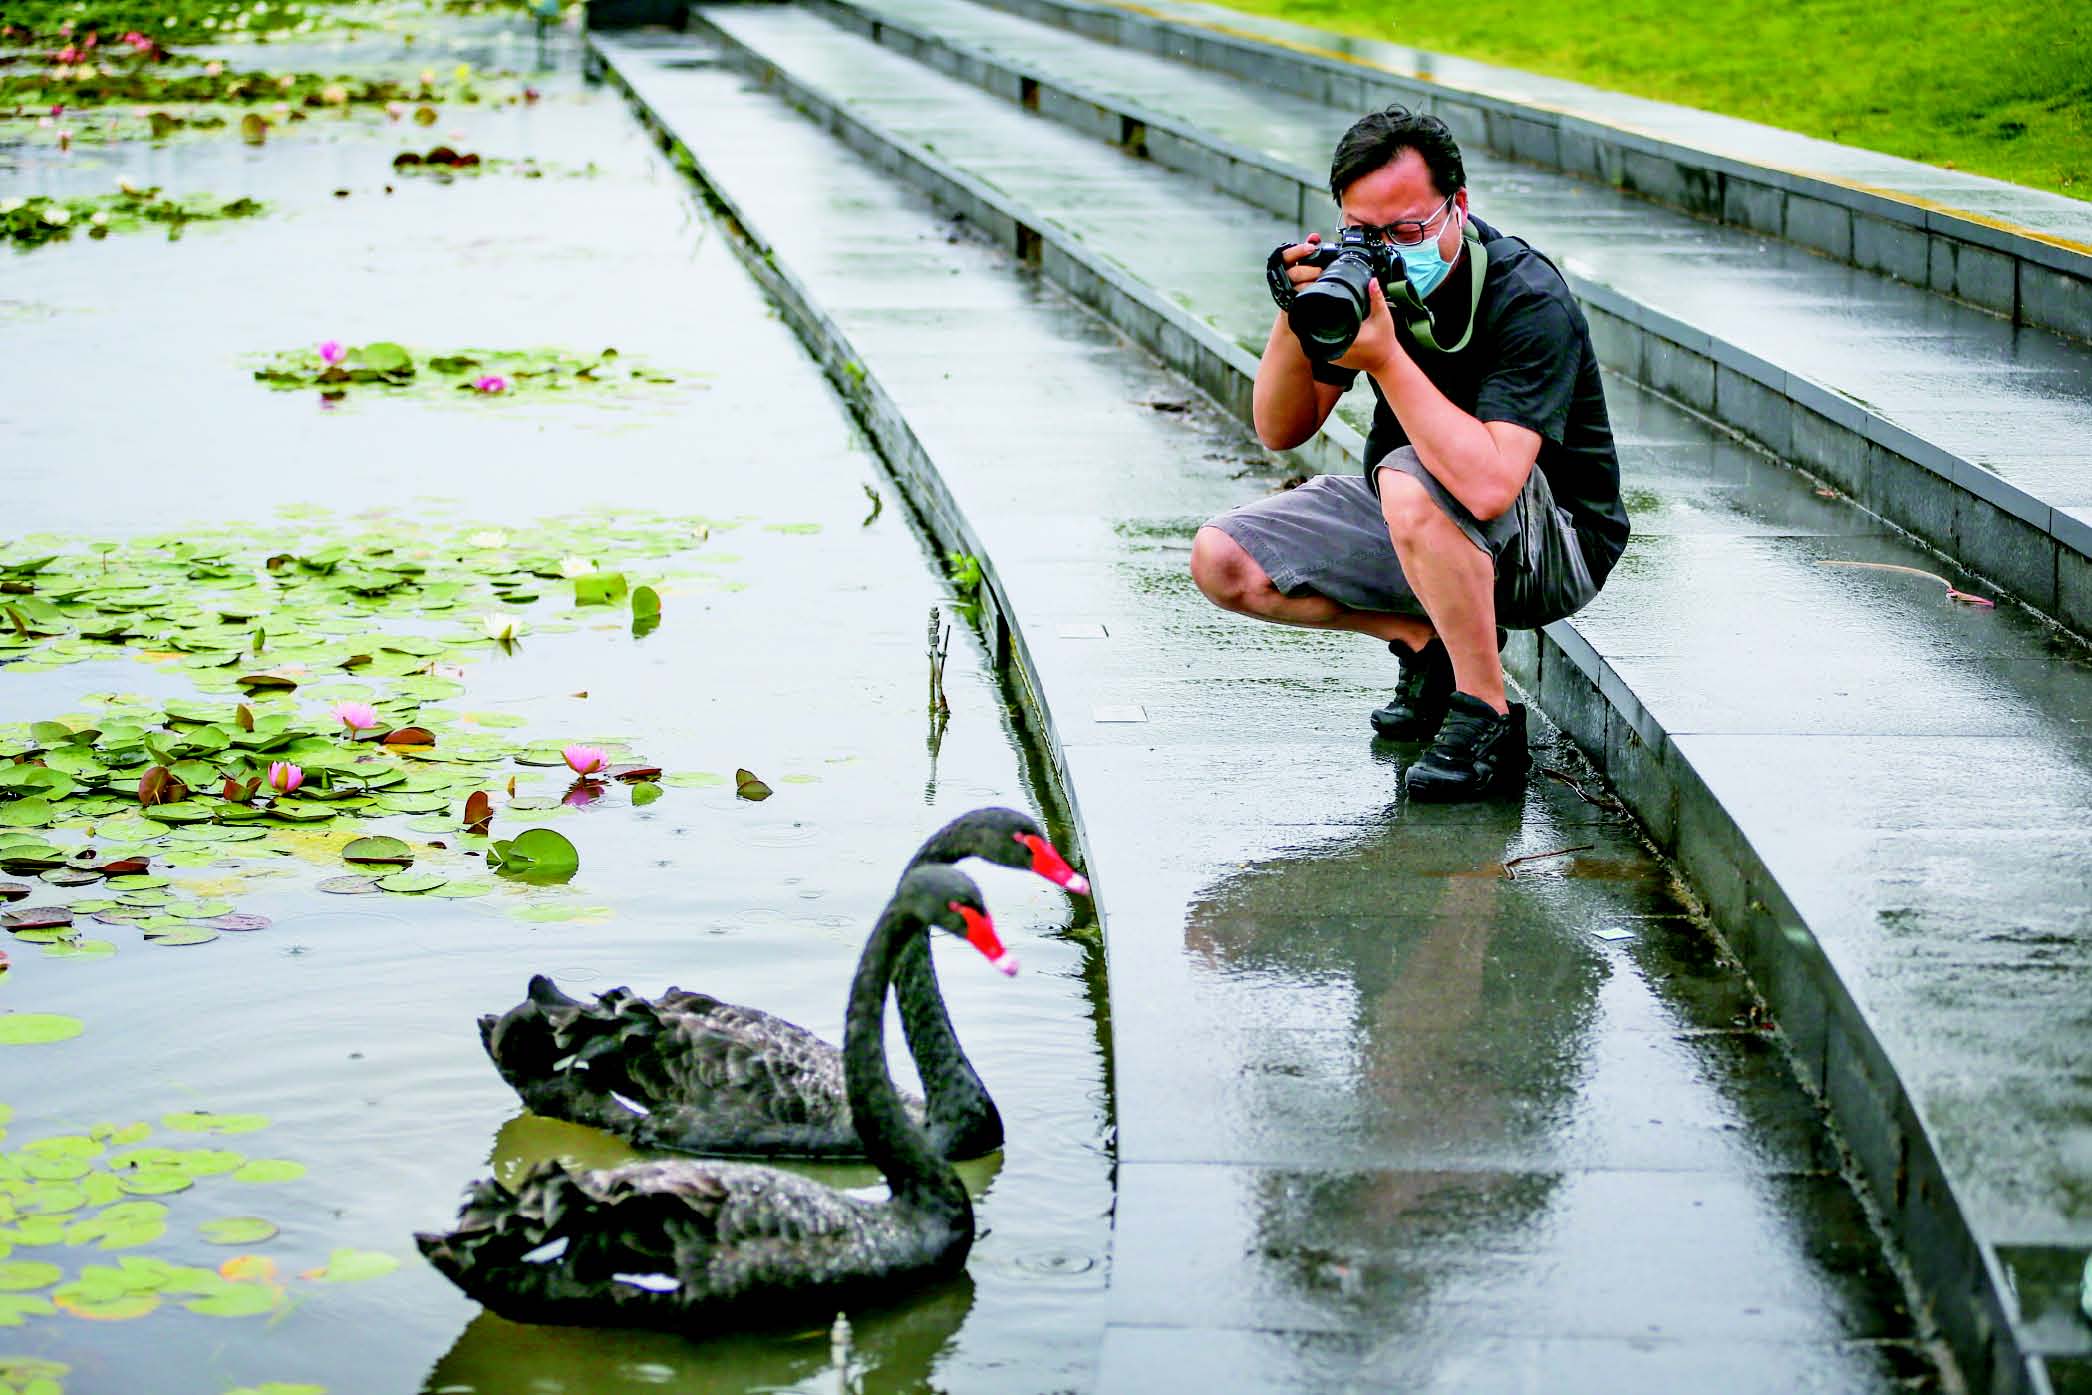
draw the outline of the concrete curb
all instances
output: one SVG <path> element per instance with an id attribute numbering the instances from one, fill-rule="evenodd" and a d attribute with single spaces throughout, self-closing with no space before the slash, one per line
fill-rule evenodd
<path id="1" fill-rule="evenodd" d="M 1708 219 L 1799 243 L 1839 260 L 1965 300 L 2016 322 L 2092 339 L 2092 249 L 1960 210 L 1813 174 L 1762 166 L 1562 111 L 1403 74 L 1346 53 L 1341 35 L 1318 36 L 1297 48 L 1224 27 L 1218 12 L 1211 26 L 1169 18 L 1126 5 L 1069 0 L 981 0 L 993 8 L 1090 37 L 1214 70 L 1356 111 L 1395 101 L 1440 115 L 1460 139 L 1524 161 L 1607 184 Z"/>
<path id="2" fill-rule="evenodd" d="M 1591 757 L 1656 840 L 1684 866 L 1778 1018 L 1802 1075 L 1823 1094 L 1855 1154 L 1872 1200 L 1905 1254 L 1960 1364 L 1977 1389 L 2012 1395 L 2053 1395 L 2043 1363 L 2022 1349 L 2000 1263 L 1974 1233 L 1926 1126 L 1878 1040 L 1808 928 L 1691 764 L 1623 682 L 1570 623 L 1562 621 L 1542 632 L 1516 634 L 1505 658 L 1514 675 Z M 961 172 L 805 88 L 693 12 L 693 30 L 717 44 L 729 64 L 773 89 L 857 153 L 968 221 L 1078 298 L 1246 421 L 1254 362 L 1249 354 L 1057 228 Z M 606 55 L 592 44 L 589 63 L 605 73 L 736 230 L 736 251 L 772 295 L 863 421 L 940 542 L 981 556 L 990 633 L 1044 742 L 1074 819 L 1077 842 L 1088 847 L 1061 745 L 1017 616 L 994 566 L 916 437 L 841 332 L 805 292 Z M 1301 458 L 1324 469 L 1358 469 L 1362 442 L 1353 431 L 1327 431 Z"/>
<path id="3" fill-rule="evenodd" d="M 1666 394 L 1824 479 L 1847 496 L 2079 633 L 2092 635 L 2092 528 L 1987 470 L 1891 423 L 1859 401 L 1738 347 L 1604 283 L 1579 278 L 1573 283 L 1604 365 Z M 1195 176 L 1253 205 L 1309 227 L 1326 211 L 1327 192 L 1317 171 L 1292 166 L 1137 105 L 1019 66 L 862 8 L 852 0 L 807 0 L 804 8 L 856 34 L 1088 136 L 1134 151 L 1167 168 Z"/>

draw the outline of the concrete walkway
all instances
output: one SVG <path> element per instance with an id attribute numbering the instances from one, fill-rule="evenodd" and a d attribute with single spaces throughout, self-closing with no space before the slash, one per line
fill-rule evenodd
<path id="1" fill-rule="evenodd" d="M 818 278 L 825 333 L 881 388 L 858 388 L 881 429 L 937 463 L 924 485 L 989 561 L 1019 666 L 1039 686 L 1099 875 L 1112 956 L 1123 1155 L 1117 1316 L 1135 1328 L 1162 1322 L 1147 1296 L 1182 1289 L 1191 1312 L 1232 1314 L 1238 1334 L 1292 1321 L 1258 1289 L 1231 1308 L 1212 1291 L 1270 1252 L 1245 1238 L 1234 1269 L 1191 1255 L 1137 1283 L 1135 1240 L 1178 1253 L 1140 1228 L 1142 1215 L 1215 1209 L 1174 1172 L 1143 1193 L 1137 1168 L 1305 1166 L 1258 1141 L 1307 1139 L 1323 1165 L 1422 1164 L 1430 1150 L 1349 1151 L 1266 1102 L 1274 1077 L 1311 1096 L 1381 1053 L 1350 1046 L 1243 1071 L 1256 1053 L 1209 1048 L 1178 990 L 1199 984 L 1173 926 L 1196 926 L 1203 900 L 1234 895 L 1200 840 L 1221 839 L 1253 871 L 1286 847 L 1324 853 L 1370 844 L 1370 886 L 1391 886 L 1397 865 L 1470 817 L 1420 837 L 1359 742 L 1388 661 L 1357 644 L 1256 632 L 1202 607 L 1182 574 L 1183 546 L 1200 517 L 1257 489 L 1158 453 L 1151 430 L 1081 387 L 1101 360 L 1123 373 L 1123 350 L 1095 343 L 1064 368 L 970 269 L 949 284 L 984 301 L 957 315 L 914 274 L 965 254 L 858 230 L 861 210 L 902 202 L 863 163 L 918 182 L 1079 291 L 1233 407 L 1245 397 L 1243 340 L 1268 322 L 1245 272 L 1290 226 L 1200 184 L 1071 135 L 793 11 L 708 11 L 737 61 L 769 74 L 851 147 L 809 155 L 801 179 L 759 173 L 786 145 L 782 130 L 731 133 L 747 100 L 717 74 L 614 48 L 636 88 L 771 240 L 790 277 Z M 1825 1090 L 1974 1383 L 1999 1390 L 2075 1388 L 2092 1336 L 2063 1318 L 2060 1276 L 2092 1237 L 2082 1180 L 2092 1084 L 2082 1073 L 2092 967 L 2083 939 L 2092 758 L 2083 736 L 2085 654 L 2019 612 L 1953 610 L 1932 582 L 1835 564 L 1943 565 L 1690 416 L 1614 381 L 1640 535 L 1611 587 L 1586 616 L 1514 651 L 1526 678 L 1664 843 L 1675 846 L 1772 1002 L 1807 1079 Z M 1499 1329 L 1532 1372 L 1552 1369 L 1551 1340 L 1627 1340 L 1582 1312 Z M 1211 1015 L 1264 1039 L 1300 1005 L 1278 996 Z M 1405 1271 L 1336 1247 L 1329 1282 Z M 1047 394 L 1043 423 L 1003 401 L 1008 379 Z M 1342 914 L 1396 920 L 1351 882 Z M 1152 1349 L 1221 1354 L 1267 1348 L 1193 1340 Z M 1308 924 L 1339 910 L 1300 883 Z M 1441 876 L 1501 859 L 1463 857 L 1428 864 Z M 1480 1302 L 1448 1305 L 1468 1322 L 1489 1321 Z M 993 347 L 954 352 L 971 327 Z M 1130 1332 L 1106 1351 L 1151 1352 Z M 1392 1302 L 1372 1330 L 1416 1309 Z M 1357 443 L 1333 430 L 1324 458 Z"/>
<path id="2" fill-rule="evenodd" d="M 1251 629 L 1211 610 L 1184 575 L 1190 531 L 1207 514 L 1271 485 L 1273 470 L 1243 434 L 1119 336 L 1011 258 L 958 231 L 811 123 L 711 65 L 701 46 L 597 42 L 747 236 L 749 252 L 944 536 L 987 560 L 995 626 L 1038 710 L 1077 812 L 1110 948 L 1120 1168 L 1112 1295 L 1099 1388 L 1861 1392 L 1940 1388 L 1937 1361 L 1847 1183 L 1820 1115 L 1758 1017 L 1748 991 L 1619 814 L 1542 774 L 1520 803 L 1480 809 L 1411 809 L 1397 795 L 1406 750 L 1372 747 L 1363 718 L 1391 676 L 1387 656 L 1331 636 Z M 1696 429 L 1655 399 L 1622 389 L 1630 437 Z M 1605 800 L 1568 744 L 1542 735 L 1542 763 Z M 1123 186 L 1087 185 L 1097 206 L 1142 200 L 1150 172 L 1129 164 Z M 1725 456 L 1708 444 L 1700 484 L 1719 489 Z"/>

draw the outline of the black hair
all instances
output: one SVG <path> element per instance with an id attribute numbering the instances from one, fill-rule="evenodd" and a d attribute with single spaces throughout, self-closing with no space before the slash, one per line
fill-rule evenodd
<path id="1" fill-rule="evenodd" d="M 1331 165 L 1330 184 L 1332 194 L 1340 201 L 1346 187 L 1395 160 L 1403 149 L 1414 149 L 1424 161 L 1439 195 L 1449 196 L 1465 187 L 1465 172 L 1461 154 L 1449 128 L 1440 118 L 1393 104 L 1357 119 L 1337 142 Z"/>

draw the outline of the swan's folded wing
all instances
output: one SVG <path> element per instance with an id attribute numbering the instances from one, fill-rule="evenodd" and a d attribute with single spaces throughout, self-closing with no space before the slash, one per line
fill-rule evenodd
<path id="1" fill-rule="evenodd" d="M 876 1235 L 890 1222 L 881 1209 L 797 1175 L 759 1166 L 677 1160 L 634 1164 L 611 1170 L 574 1174 L 571 1181 L 590 1198 L 590 1261 L 596 1265 L 656 1265 L 687 1290 L 702 1287 L 713 1299 L 730 1299 L 751 1288 L 846 1277 L 848 1272 L 878 1265 Z"/>

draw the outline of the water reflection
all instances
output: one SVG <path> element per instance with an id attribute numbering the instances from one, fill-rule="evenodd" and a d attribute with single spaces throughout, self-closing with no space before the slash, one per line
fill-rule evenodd
<path id="1" fill-rule="evenodd" d="M 427 1375 L 423 1395 L 749 1395 L 753 1392 L 795 1391 L 813 1395 L 881 1395 L 932 1389 L 931 1374 L 974 1305 L 974 1282 L 964 1274 L 934 1289 L 911 1292 L 904 1305 L 851 1315 L 848 1347 L 838 1350 L 827 1327 L 798 1333 L 689 1341 L 665 1333 L 517 1324 L 484 1311 L 472 1320 Z"/>
<path id="2" fill-rule="evenodd" d="M 1259 1285 L 1280 1301 L 1336 1320 L 1410 1313 L 1431 1294 L 1434 1271 L 1471 1256 L 1525 1248 L 1513 1238 L 1547 1212 L 1562 1182 L 1549 1168 L 1577 1115 L 1606 960 L 1565 924 L 1566 901 L 1619 898 L 1620 888 L 1570 876 L 1571 859 L 1542 876 L 1507 876 L 1503 862 L 1565 832 L 1564 844 L 1598 842 L 1602 865 L 1624 871 L 1627 889 L 1655 891 L 1649 863 L 1616 831 L 1599 826 L 1531 828 L 1525 808 L 1401 811 L 1391 821 L 1241 866 L 1207 887 L 1187 909 L 1185 945 L 1206 978 L 1200 993 L 1239 1021 L 1263 1024 L 1240 1043 L 1243 1112 L 1265 1135 L 1260 1153 L 1352 1162 L 1344 1172 L 1260 1170 L 1243 1200 L 1246 1248 L 1260 1261 Z"/>
<path id="3" fill-rule="evenodd" d="M 498 1130 L 488 1160 L 495 1178 L 512 1192 L 529 1169 L 541 1161 L 556 1160 L 571 1168 L 609 1168 L 645 1159 L 687 1156 L 636 1148 L 615 1135 L 583 1125 L 540 1117 L 524 1110 L 508 1120 Z M 887 1187 L 881 1174 L 869 1163 L 841 1163 L 794 1159 L 764 1159 L 764 1164 L 795 1172 L 836 1189 L 885 1196 Z M 974 1202 L 984 1201 L 1001 1169 L 1004 1154 L 999 1150 L 986 1156 L 954 1162 L 953 1166 Z"/>

